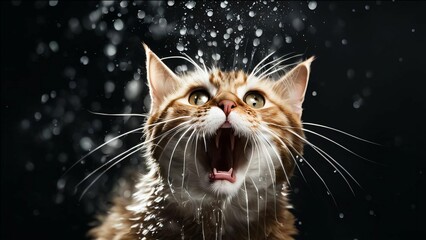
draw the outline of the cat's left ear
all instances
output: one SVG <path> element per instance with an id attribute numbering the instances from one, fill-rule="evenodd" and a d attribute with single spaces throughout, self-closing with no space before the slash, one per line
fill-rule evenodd
<path id="1" fill-rule="evenodd" d="M 274 87 L 277 91 L 281 93 L 285 93 L 288 99 L 294 113 L 300 118 L 302 114 L 302 106 L 304 99 L 308 83 L 310 72 L 310 66 L 315 57 L 310 57 L 310 58 L 300 63 L 275 83 Z"/>
<path id="2" fill-rule="evenodd" d="M 152 52 L 146 44 L 143 44 L 146 54 L 147 62 L 147 77 L 150 91 L 151 101 L 151 112 L 156 111 L 161 105 L 166 97 L 172 93 L 176 90 L 179 84 L 179 77 L 170 69 L 166 66 L 156 54 Z"/>

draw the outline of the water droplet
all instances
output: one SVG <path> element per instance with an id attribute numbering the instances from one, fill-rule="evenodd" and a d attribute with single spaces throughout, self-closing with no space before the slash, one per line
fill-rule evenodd
<path id="1" fill-rule="evenodd" d="M 285 37 L 285 42 L 287 43 L 291 43 L 292 41 L 292 37 L 288 36 Z"/>
<path id="2" fill-rule="evenodd" d="M 56 41 L 53 41 L 49 42 L 49 48 L 50 48 L 52 52 L 58 52 L 59 48 L 59 46 L 57 42 Z"/>
<path id="3" fill-rule="evenodd" d="M 311 10 L 315 10 L 317 6 L 317 2 L 315 1 L 310 1 L 308 4 L 308 8 Z"/>
<path id="4" fill-rule="evenodd" d="M 53 7 L 56 6 L 57 6 L 58 2 L 58 0 L 50 0 L 49 2 L 49 6 Z"/>
<path id="5" fill-rule="evenodd" d="M 259 38 L 255 38 L 253 41 L 253 46 L 257 46 L 261 43 L 260 42 Z"/>
<path id="6" fill-rule="evenodd" d="M 316 91 L 312 91 L 312 96 L 317 96 L 317 92 Z"/>
<path id="7" fill-rule="evenodd" d="M 41 98 L 41 103 L 46 103 L 48 101 L 49 97 L 49 95 L 47 94 L 43 94 Z"/>
<path id="8" fill-rule="evenodd" d="M 259 37 L 263 34 L 263 30 L 261 29 L 257 29 L 255 33 L 256 36 Z"/>
<path id="9" fill-rule="evenodd" d="M 195 7 L 196 3 L 195 1 L 189 1 L 184 5 L 189 9 L 193 9 Z"/>
<path id="10" fill-rule="evenodd" d="M 180 52 L 184 51 L 184 45 L 181 43 L 177 43 L 176 47 L 178 51 L 182 51 Z"/>
<path id="11" fill-rule="evenodd" d="M 116 53 L 116 48 L 113 44 L 109 44 L 104 48 L 104 52 L 106 56 L 111 57 L 115 55 Z"/>
<path id="12" fill-rule="evenodd" d="M 343 213 L 339 213 L 339 218 L 342 219 L 344 218 L 344 214 Z"/>
<path id="13" fill-rule="evenodd" d="M 34 115 L 35 120 L 38 121 L 42 118 L 42 114 L 40 112 L 36 112 Z"/>
<path id="14" fill-rule="evenodd" d="M 134 79 L 130 81 L 126 84 L 125 93 L 125 95 L 126 99 L 132 101 L 137 100 L 139 96 L 142 89 L 142 85 L 140 81 L 135 79 Z"/>
<path id="15" fill-rule="evenodd" d="M 211 17 L 212 15 L 213 17 L 213 11 L 212 10 L 208 10 L 207 12 L 207 16 Z"/>
<path id="16" fill-rule="evenodd" d="M 348 40 L 346 39 L 342 39 L 341 43 L 343 44 L 341 45 L 347 45 L 348 44 Z"/>
<path id="17" fill-rule="evenodd" d="M 29 161 L 25 164 L 25 168 L 28 172 L 32 172 L 33 171 L 35 167 L 34 163 L 33 163 L 30 161 Z"/>
<path id="18" fill-rule="evenodd" d="M 138 12 L 137 16 L 140 20 L 141 19 L 145 18 L 146 14 L 144 11 L 140 10 L 138 10 Z"/>
<path id="19" fill-rule="evenodd" d="M 115 23 L 113 24 L 115 29 L 118 31 L 119 31 L 123 30 L 124 26 L 124 24 L 122 20 L 121 19 L 117 19 L 113 22 Z"/>
<path id="20" fill-rule="evenodd" d="M 59 190 L 63 190 L 66 184 L 66 180 L 62 178 L 58 180 L 57 183 L 57 189 Z"/>
<path id="21" fill-rule="evenodd" d="M 212 54 L 212 59 L 216 61 L 220 60 L 221 56 L 221 55 L 217 53 L 213 53 L 215 54 Z"/>
<path id="22" fill-rule="evenodd" d="M 250 11 L 249 14 L 250 17 L 254 17 L 255 16 L 255 12 L 254 11 Z"/>
<path id="23" fill-rule="evenodd" d="M 172 0 L 168 0 L 170 1 L 167 1 L 168 6 L 173 6 L 175 3 L 176 2 Z"/>
<path id="24" fill-rule="evenodd" d="M 87 56 L 83 56 L 80 58 L 80 62 L 84 65 L 87 65 L 89 62 L 89 58 Z"/>
<path id="25" fill-rule="evenodd" d="M 296 18 L 292 20 L 292 24 L 293 28 L 297 31 L 301 31 L 303 30 L 305 26 L 303 22 L 300 18 Z"/>
<path id="26" fill-rule="evenodd" d="M 80 142 L 80 146 L 83 150 L 88 151 L 91 149 L 94 144 L 92 140 L 88 137 L 85 137 L 81 138 Z"/>

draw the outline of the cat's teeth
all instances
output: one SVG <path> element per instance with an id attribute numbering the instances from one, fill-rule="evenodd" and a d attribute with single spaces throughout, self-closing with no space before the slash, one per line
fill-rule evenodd
<path id="1" fill-rule="evenodd" d="M 216 168 L 213 168 L 213 173 L 215 174 L 219 173 L 218 172 Z"/>
<path id="2" fill-rule="evenodd" d="M 219 147 L 219 142 L 221 134 L 222 131 L 218 131 L 215 139 L 216 148 L 218 149 Z"/>
<path id="3" fill-rule="evenodd" d="M 231 148 L 232 152 L 234 150 L 235 142 L 235 136 L 231 134 L 230 136 Z"/>

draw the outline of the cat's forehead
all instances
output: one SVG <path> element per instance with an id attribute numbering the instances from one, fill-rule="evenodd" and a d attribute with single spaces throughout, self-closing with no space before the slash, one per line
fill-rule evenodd
<path id="1" fill-rule="evenodd" d="M 219 90 L 226 91 L 235 92 L 238 88 L 247 84 L 247 80 L 248 76 L 242 71 L 241 70 L 237 71 L 232 71 L 226 72 L 218 70 L 213 70 L 215 71 L 210 72 L 209 79 L 209 83 Z"/>

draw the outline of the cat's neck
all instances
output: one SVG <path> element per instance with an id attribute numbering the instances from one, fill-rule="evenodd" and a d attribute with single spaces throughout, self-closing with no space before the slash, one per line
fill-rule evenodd
<path id="1" fill-rule="evenodd" d="M 237 196 L 228 199 L 200 197 L 195 198 L 183 193 L 170 190 L 167 180 L 161 177 L 157 167 L 151 167 L 151 169 L 147 174 L 143 175 L 140 181 L 136 186 L 136 190 L 133 196 L 133 203 L 126 208 L 135 216 L 139 216 L 147 222 L 148 226 L 155 223 L 162 222 L 164 230 L 169 234 L 182 234 L 182 230 L 186 235 L 200 236 L 200 233 L 212 237 L 216 234 L 221 233 L 228 236 L 234 236 L 241 234 L 243 240 L 249 233 L 252 235 L 262 235 L 269 234 L 271 223 L 280 221 L 291 206 L 287 202 L 285 190 L 282 185 L 278 185 L 267 192 L 256 192 L 249 184 L 245 189 L 241 189 Z M 285 223 L 292 222 L 287 220 Z M 212 238 L 206 237 L 207 240 Z"/>

